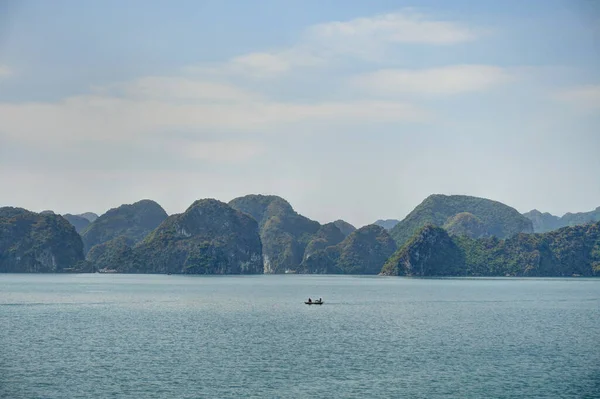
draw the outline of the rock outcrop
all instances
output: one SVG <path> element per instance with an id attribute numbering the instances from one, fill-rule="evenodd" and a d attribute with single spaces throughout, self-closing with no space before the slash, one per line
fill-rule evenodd
<path id="1" fill-rule="evenodd" d="M 580 225 L 592 223 L 600 221 L 600 206 L 594 210 L 587 212 L 571 213 L 567 213 L 561 217 L 555 216 L 547 212 L 543 213 L 535 209 L 522 215 L 532 221 L 534 230 L 537 233 L 543 233 L 558 229 L 563 227 Z"/>
<path id="2" fill-rule="evenodd" d="M 345 221 L 340 219 L 333 222 L 336 227 L 346 236 L 350 235 L 352 232 L 356 231 L 356 227 L 349 223 Z"/>
<path id="3" fill-rule="evenodd" d="M 298 214 L 287 201 L 277 196 L 263 195 L 248 195 L 231 200 L 229 205 L 233 208 L 249 215 L 258 222 L 263 253 L 263 267 L 265 273 L 280 273 L 297 270 L 303 259 L 305 250 L 308 244 L 312 240 L 313 236 L 321 227 L 319 223 Z"/>
<path id="4" fill-rule="evenodd" d="M 336 245 L 344 240 L 346 237 L 334 223 L 328 223 L 321 226 L 309 242 L 305 249 L 303 261 L 309 257 L 316 252 L 325 248 Z"/>
<path id="5" fill-rule="evenodd" d="M 131 247 L 127 237 L 121 236 L 94 248 L 90 251 L 89 258 L 94 261 L 99 269 L 109 268 L 119 272 L 138 273 L 230 274 L 254 274 L 263 272 L 261 244 L 256 221 L 249 216 L 230 207 L 225 203 L 212 199 L 205 199 L 194 202 L 184 213 L 169 216 L 165 221 L 142 241 Z"/>
<path id="6" fill-rule="evenodd" d="M 395 252 L 396 244 L 384 228 L 374 225 L 369 225 L 359 229 L 352 233 L 339 244 L 322 249 L 306 257 L 300 268 L 301 273 L 355 274 L 378 274 L 386 260 Z"/>
<path id="7" fill-rule="evenodd" d="M 77 232 L 80 233 L 86 228 L 90 225 L 91 222 L 88 219 L 81 216 L 69 214 L 66 214 L 62 215 L 70 224 L 74 226 Z"/>
<path id="8" fill-rule="evenodd" d="M 420 204 L 404 219 L 389 231 L 399 247 L 403 246 L 416 232 L 426 225 L 443 226 L 461 213 L 468 213 L 477 218 L 480 225 L 480 236 L 494 236 L 500 238 L 507 238 L 522 232 L 527 233 L 533 233 L 533 227 L 531 221 L 522 215 L 515 209 L 499 202 L 483 198 L 460 195 L 439 195 L 435 194 L 428 197 Z"/>
<path id="9" fill-rule="evenodd" d="M 381 275 L 408 276 L 450 276 L 459 275 L 464 272 L 465 265 L 463 252 L 450 237 L 445 229 L 431 225 L 424 227 L 401 248 L 392 255 L 386 262 L 381 271 Z"/>
<path id="10" fill-rule="evenodd" d="M 143 240 L 146 236 L 163 222 L 168 216 L 162 207 L 154 201 L 148 200 L 142 200 L 132 204 L 121 205 L 117 208 L 113 208 L 99 217 L 86 228 L 81 233 L 84 245 L 84 251 L 86 255 L 93 246 L 109 241 L 120 236 L 124 236 L 136 242 Z"/>
<path id="11" fill-rule="evenodd" d="M 444 229 L 433 226 L 424 227 L 390 258 L 382 269 L 382 275 L 431 276 L 534 276 L 538 277 L 561 276 L 600 276 L 600 222 L 591 224 L 567 227 L 547 233 L 526 234 L 521 233 L 506 239 L 492 237 L 473 239 L 463 235 L 450 237 Z"/>
<path id="12" fill-rule="evenodd" d="M 376 221 L 373 224 L 380 226 L 386 229 L 386 230 L 390 230 L 397 225 L 400 221 L 395 219 L 388 219 L 382 220 L 384 219 L 380 219 Z"/>
<path id="13" fill-rule="evenodd" d="M 446 220 L 448 221 L 442 226 L 450 235 L 459 236 L 467 236 L 471 238 L 479 238 L 487 236 L 487 231 L 484 223 L 476 216 L 468 212 L 462 212 Z"/>
<path id="14" fill-rule="evenodd" d="M 19 208 L 6 207 L 0 209 L 0 272 L 38 272 L 81 272 L 92 271 L 90 265 L 84 262 L 82 241 L 72 225 L 61 216 L 51 213 L 39 214 Z"/>

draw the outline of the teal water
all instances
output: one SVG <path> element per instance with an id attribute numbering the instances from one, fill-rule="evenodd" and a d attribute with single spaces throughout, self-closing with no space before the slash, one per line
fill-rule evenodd
<path id="1" fill-rule="evenodd" d="M 212 277 L 152 275 L 0 275 L 0 398 L 12 398 L 446 398 L 600 398 L 600 280 L 586 279 L 413 279 L 374 277 L 284 275 Z M 307 306 L 302 303 L 308 296 L 324 298 L 323 306 Z"/>

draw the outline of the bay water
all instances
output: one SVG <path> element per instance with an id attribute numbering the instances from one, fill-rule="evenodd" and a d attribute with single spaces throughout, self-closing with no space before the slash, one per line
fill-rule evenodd
<path id="1" fill-rule="evenodd" d="M 387 277 L 301 275 L 215 276 L 88 274 L 76 275 L 0 274 L 0 398 L 419 398 L 600 398 L 600 279 L 524 279 L 510 278 L 418 279 Z M 324 299 L 324 305 L 304 305 L 308 297 Z"/>

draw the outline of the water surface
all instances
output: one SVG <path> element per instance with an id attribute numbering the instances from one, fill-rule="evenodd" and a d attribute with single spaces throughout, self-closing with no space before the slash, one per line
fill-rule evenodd
<path id="1" fill-rule="evenodd" d="M 281 275 L 250 276 L 82 275 L 0 274 L 0 397 L 13 398 L 335 398 L 381 398 L 398 397 L 421 398 L 571 398 L 600 397 L 600 279 L 416 279 L 373 277 Z M 307 306 L 302 303 L 308 296 L 325 299 L 323 306 Z"/>

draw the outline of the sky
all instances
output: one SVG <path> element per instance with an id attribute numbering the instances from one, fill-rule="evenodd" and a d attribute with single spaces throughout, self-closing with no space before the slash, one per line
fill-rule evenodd
<path id="1" fill-rule="evenodd" d="M 19 206 L 35 211 L 50 209 L 58 213 L 104 212 L 110 208 L 148 198 L 159 202 L 169 214 L 182 212 L 197 198 L 215 198 L 225 201 L 250 193 L 273 194 L 286 198 L 299 213 L 324 223 L 341 218 L 360 227 L 381 218 L 401 219 L 430 194 L 466 194 L 498 200 L 524 212 L 535 208 L 555 214 L 592 210 L 600 205 L 600 2 L 592 0 L 469 1 L 424 0 L 416 2 L 381 0 L 212 0 L 156 1 L 2 0 L 0 10 L 0 206 Z"/>

